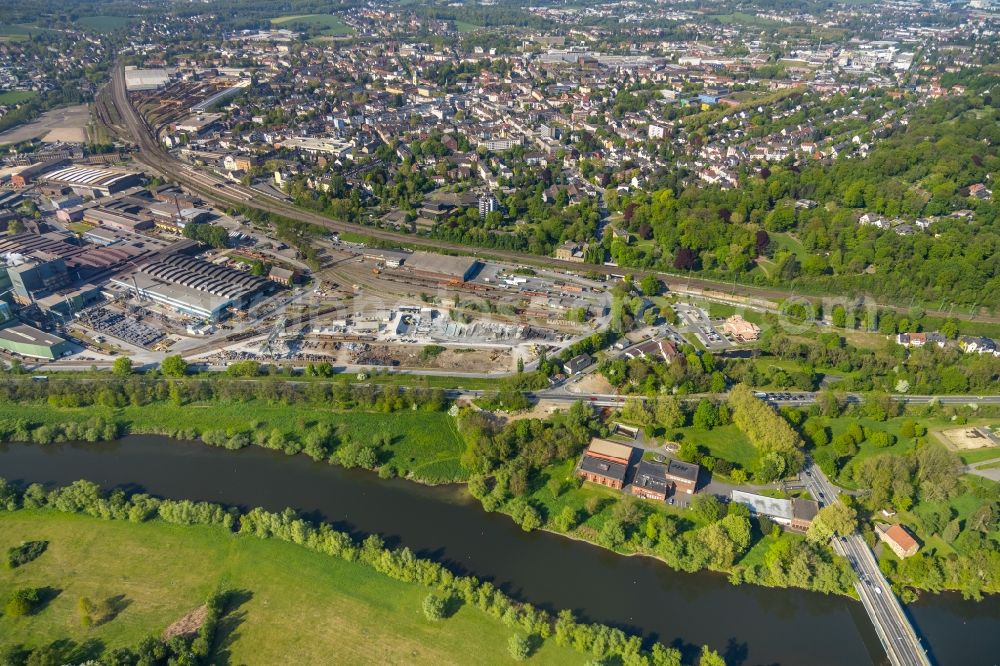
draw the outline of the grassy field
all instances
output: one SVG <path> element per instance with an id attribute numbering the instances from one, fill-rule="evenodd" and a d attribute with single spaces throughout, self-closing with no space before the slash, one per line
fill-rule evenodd
<path id="1" fill-rule="evenodd" d="M 3 92 L 0 92 L 0 105 L 13 105 L 25 102 L 37 97 L 38 93 L 31 91 L 7 91 Z"/>
<path id="2" fill-rule="evenodd" d="M 470 23 L 465 21 L 457 20 L 455 23 L 456 30 L 460 33 L 467 33 L 476 31 L 482 29 L 482 26 Z"/>
<path id="3" fill-rule="evenodd" d="M 244 592 L 242 605 L 226 619 L 212 664 L 369 664 L 373 663 L 440 664 L 468 663 L 471 653 L 478 664 L 510 663 L 506 643 L 513 632 L 480 610 L 464 605 L 453 617 L 435 623 L 425 619 L 420 608 L 428 589 L 387 578 L 360 564 L 344 562 L 289 543 L 236 536 L 219 527 L 186 527 L 156 522 L 137 524 L 43 511 L 0 513 L 0 548 L 6 549 L 25 540 L 49 540 L 48 550 L 36 560 L 15 570 L 0 569 L 0 597 L 5 599 L 15 587 L 50 587 L 59 592 L 37 615 L 16 619 L 0 617 L 0 647 L 15 644 L 39 645 L 66 637 L 78 642 L 96 638 L 110 648 L 137 644 L 144 636 L 159 634 L 166 626 L 204 602 L 212 592 L 221 588 Z M 81 625 L 76 607 L 80 596 L 95 600 L 121 595 L 125 608 L 113 620 L 89 629 Z M 531 662 L 551 664 L 578 664 L 586 659 L 580 654 L 546 641 Z"/>
<path id="4" fill-rule="evenodd" d="M 761 17 L 751 14 L 740 12 L 735 12 L 726 14 L 713 14 L 708 17 L 718 20 L 721 23 L 726 23 L 737 24 L 749 27 L 772 28 L 781 27 L 783 24 L 772 19 Z"/>
<path id="5" fill-rule="evenodd" d="M 0 24 L 0 42 L 6 41 L 13 42 L 19 42 L 28 40 L 32 35 L 42 31 L 43 29 L 28 25 L 4 24 Z"/>
<path id="6" fill-rule="evenodd" d="M 452 417 L 443 412 L 405 411 L 390 413 L 358 411 L 335 411 L 318 407 L 301 406 L 294 409 L 284 405 L 253 401 L 244 403 L 219 401 L 178 406 L 167 403 L 141 407 L 130 406 L 117 409 L 105 407 L 55 408 L 45 404 L 24 405 L 0 404 L 0 419 L 23 418 L 38 424 L 55 424 L 73 421 L 85 421 L 97 415 L 124 422 L 131 433 L 158 433 L 179 429 L 201 432 L 208 430 L 269 431 L 276 428 L 286 433 L 300 433 L 310 426 L 324 422 L 336 426 L 342 438 L 368 443 L 377 435 L 387 434 L 393 443 L 389 446 L 389 464 L 425 482 L 436 483 L 459 480 L 464 476 L 458 462 L 462 447 Z"/>
<path id="7" fill-rule="evenodd" d="M 964 464 L 972 464 L 994 459 L 1000 459 L 1000 447 L 985 447 L 978 449 L 973 449 L 956 452 Z"/>
<path id="8" fill-rule="evenodd" d="M 702 428 L 690 427 L 676 429 L 667 431 L 667 439 L 675 442 L 691 441 L 708 449 L 711 456 L 738 464 L 746 469 L 751 469 L 755 466 L 758 456 L 757 451 L 742 432 L 734 425 L 724 425 L 708 430 Z"/>
<path id="9" fill-rule="evenodd" d="M 123 16 L 95 15 L 79 17 L 76 22 L 80 27 L 87 31 L 103 33 L 122 29 L 128 26 L 131 18 Z"/>
<path id="10" fill-rule="evenodd" d="M 287 15 L 271 19 L 271 24 L 276 27 L 286 27 L 294 25 L 305 25 L 311 28 L 318 28 L 320 34 L 331 36 L 345 36 L 353 33 L 353 29 L 344 23 L 340 17 L 334 15 L 320 14 L 308 14 L 306 15 Z"/>
<path id="11" fill-rule="evenodd" d="M 828 424 L 831 432 L 831 441 L 838 435 L 846 430 L 853 423 L 857 423 L 866 429 L 886 431 L 898 437 L 896 443 L 889 447 L 879 448 L 866 441 L 861 443 L 858 448 L 858 452 L 844 468 L 840 470 L 838 482 L 849 487 L 854 487 L 850 482 L 850 470 L 862 461 L 875 455 L 888 454 L 902 455 L 914 449 L 916 440 L 902 438 L 899 434 L 899 429 L 903 422 L 909 419 L 901 418 L 893 419 L 883 422 L 879 422 L 865 418 L 843 417 L 829 420 Z"/>

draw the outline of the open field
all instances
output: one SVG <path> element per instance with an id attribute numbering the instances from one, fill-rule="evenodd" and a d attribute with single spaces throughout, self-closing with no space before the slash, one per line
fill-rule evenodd
<path id="1" fill-rule="evenodd" d="M 37 97 L 37 93 L 33 91 L 21 91 L 16 90 L 10 91 L 0 92 L 0 105 L 16 105 Z"/>
<path id="2" fill-rule="evenodd" d="M 88 105 L 82 104 L 74 106 L 54 109 L 43 114 L 32 122 L 15 127 L 0 134 L 0 145 L 5 144 L 17 143 L 38 138 L 48 142 L 61 141 L 82 142 L 86 140 L 86 130 L 90 117 Z"/>
<path id="3" fill-rule="evenodd" d="M 967 465 L 975 464 L 996 458 L 1000 459 L 1000 448 L 995 447 L 964 451 L 959 453 L 959 458 Z"/>
<path id="4" fill-rule="evenodd" d="M 28 40 L 34 34 L 39 32 L 43 29 L 28 25 L 10 24 L 12 25 L 0 25 L 0 43 L 5 42 L 20 42 Z"/>
<path id="5" fill-rule="evenodd" d="M 285 405 L 251 401 L 246 403 L 230 402 L 194 403 L 180 406 L 160 402 L 152 406 L 113 408 L 92 406 L 84 408 L 55 408 L 45 404 L 0 405 L 0 419 L 24 419 L 37 424 L 53 424 L 86 421 L 96 416 L 114 419 L 125 424 L 128 431 L 137 434 L 151 434 L 182 431 L 199 434 L 209 430 L 256 431 L 270 432 L 275 429 L 287 434 L 299 434 L 312 424 L 327 423 L 337 428 L 340 439 L 368 443 L 376 436 L 386 435 L 391 442 L 386 451 L 386 462 L 403 474 L 409 473 L 420 480 L 431 483 L 451 482 L 462 479 L 464 475 L 459 465 L 459 457 L 463 448 L 451 416 L 443 412 L 409 411 L 386 413 L 355 410 L 344 412 L 333 411 L 328 408 L 303 406 L 292 409 Z"/>
<path id="6" fill-rule="evenodd" d="M 368 664 L 372 663 L 441 664 L 468 663 L 468 654 L 475 654 L 477 663 L 510 663 L 506 643 L 513 632 L 482 611 L 465 605 L 452 617 L 435 623 L 425 619 L 420 606 L 428 591 L 422 586 L 395 581 L 361 565 L 332 558 L 286 542 L 236 536 L 219 527 L 181 526 L 155 522 L 137 524 L 43 511 L 0 513 L 0 547 L 8 548 L 25 540 L 48 539 L 48 550 L 38 559 L 15 570 L 0 569 L 0 597 L 5 598 L 17 587 L 50 586 L 60 593 L 36 615 L 18 619 L 0 617 L 0 648 L 19 643 L 39 645 L 61 638 L 102 640 L 108 648 L 137 644 L 146 635 L 157 634 L 220 588 L 244 592 L 245 602 L 225 620 L 212 663 L 253 664 Z M 81 626 L 77 609 L 78 598 L 100 599 L 122 594 L 126 607 L 111 621 L 88 629 Z M 582 663 L 584 656 L 546 641 L 531 662 L 550 664 Z"/>
<path id="7" fill-rule="evenodd" d="M 344 36 L 353 33 L 352 28 L 344 23 L 338 16 L 323 14 L 308 14 L 304 15 L 287 15 L 271 19 L 271 24 L 276 27 L 291 27 L 295 25 L 306 25 L 312 28 L 320 28 L 320 34 L 330 36 Z"/>
<path id="8" fill-rule="evenodd" d="M 723 459 L 739 465 L 745 469 L 752 469 L 756 464 L 758 456 L 757 451 L 737 426 L 730 424 L 716 427 L 710 430 L 693 427 L 668 430 L 666 435 L 668 440 L 678 443 L 685 441 L 692 441 L 699 446 L 708 449 L 710 455 L 718 459 Z"/>
<path id="9" fill-rule="evenodd" d="M 85 30 L 93 32 L 108 32 L 125 28 L 130 23 L 130 18 L 123 16 L 96 15 L 94 16 L 83 16 L 76 20 L 76 23 Z"/>

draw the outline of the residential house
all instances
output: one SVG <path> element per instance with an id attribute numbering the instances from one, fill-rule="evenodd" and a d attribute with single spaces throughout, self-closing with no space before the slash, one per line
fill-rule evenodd
<path id="1" fill-rule="evenodd" d="M 555 258 L 559 260 L 580 263 L 585 262 L 585 254 L 587 249 L 587 245 L 571 241 L 567 241 L 555 250 Z"/>
<path id="2" fill-rule="evenodd" d="M 630 359 L 641 358 L 652 361 L 663 362 L 668 364 L 679 355 L 677 348 L 672 342 L 666 339 L 659 340 L 649 340 L 633 347 L 627 350 L 624 355 Z"/>
<path id="3" fill-rule="evenodd" d="M 568 360 L 564 365 L 564 369 L 568 375 L 573 375 L 577 374 L 588 367 L 593 364 L 593 359 L 589 354 L 583 353 Z"/>
<path id="4" fill-rule="evenodd" d="M 875 531 L 881 541 L 887 544 L 890 548 L 900 559 L 904 559 L 917 553 L 919 549 L 919 544 L 911 534 L 902 526 L 898 524 L 889 525 L 878 522 L 875 526 Z"/>
<path id="5" fill-rule="evenodd" d="M 1000 352 L 995 341 L 986 337 L 962 336 L 959 340 L 959 347 L 966 353 L 971 353 L 984 354 L 989 353 L 995 356 L 1000 356 Z"/>

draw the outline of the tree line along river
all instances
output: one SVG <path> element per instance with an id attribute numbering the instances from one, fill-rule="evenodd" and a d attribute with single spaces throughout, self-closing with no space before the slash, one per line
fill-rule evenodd
<path id="1" fill-rule="evenodd" d="M 486 513 L 460 486 L 430 487 L 398 479 L 382 480 L 372 473 L 338 467 L 255 447 L 232 451 L 158 437 L 131 436 L 119 441 L 100 444 L 0 445 L 0 475 L 8 480 L 62 485 L 83 478 L 104 486 L 176 499 L 206 500 L 246 508 L 259 506 L 272 511 L 292 507 L 312 520 L 324 520 L 357 536 L 378 532 L 391 545 L 407 545 L 420 556 L 436 559 L 457 572 L 490 580 L 514 597 L 553 611 L 569 607 L 585 620 L 605 623 L 688 650 L 705 643 L 722 652 L 730 666 L 761 664 L 853 665 L 886 663 L 885 655 L 860 604 L 849 599 L 797 590 L 730 585 L 723 576 L 705 572 L 690 574 L 677 572 L 650 558 L 621 556 L 591 545 L 543 532 L 525 533 L 505 515 Z M 907 608 L 937 664 L 997 664 L 1000 657 L 1000 600 L 993 596 L 977 604 L 952 595 L 928 596 Z"/>

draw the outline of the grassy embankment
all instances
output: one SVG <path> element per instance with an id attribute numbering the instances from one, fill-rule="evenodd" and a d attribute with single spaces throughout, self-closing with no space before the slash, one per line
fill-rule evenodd
<path id="1" fill-rule="evenodd" d="M 48 549 L 36 560 L 14 570 L 0 569 L 0 598 L 6 599 L 13 589 L 27 586 L 50 587 L 60 592 L 37 615 L 16 619 L 0 617 L 0 648 L 17 643 L 36 646 L 64 637 L 79 642 L 97 638 L 109 648 L 136 645 L 144 636 L 155 635 L 202 602 L 218 588 L 245 592 L 245 601 L 226 623 L 215 650 L 216 663 L 251 664 L 405 663 L 412 664 L 468 663 L 469 655 L 475 654 L 477 663 L 508 663 L 507 641 L 513 632 L 479 609 L 464 605 L 449 619 L 435 622 L 425 619 L 420 606 L 428 591 L 426 587 L 392 580 L 363 565 L 332 558 L 289 543 L 231 534 L 221 527 L 171 525 L 156 521 L 140 524 L 110 521 L 43 510 L 0 514 L 0 548 L 6 549 L 27 540 L 48 539 Z M 113 620 L 91 628 L 82 627 L 76 604 L 81 596 L 95 600 L 122 595 L 125 607 Z M 585 657 L 548 640 L 532 658 L 532 663 L 579 664 Z"/>
<path id="2" fill-rule="evenodd" d="M 385 463 L 393 465 L 400 473 L 426 483 L 441 483 L 461 480 L 465 477 L 458 460 L 462 447 L 452 417 L 443 412 L 403 411 L 389 413 L 358 411 L 340 411 L 314 406 L 295 407 L 258 401 L 240 402 L 215 401 L 177 406 L 171 403 L 115 408 L 92 406 L 77 408 L 53 407 L 47 404 L 0 404 L 0 420 L 25 419 L 34 424 L 53 425 L 70 422 L 84 422 L 98 415 L 124 424 L 130 434 L 153 434 L 186 431 L 199 434 L 209 430 L 262 431 L 280 430 L 284 433 L 297 434 L 317 423 L 328 423 L 336 427 L 341 438 L 368 443 L 375 435 L 387 434 L 392 443 L 387 447 Z"/>

